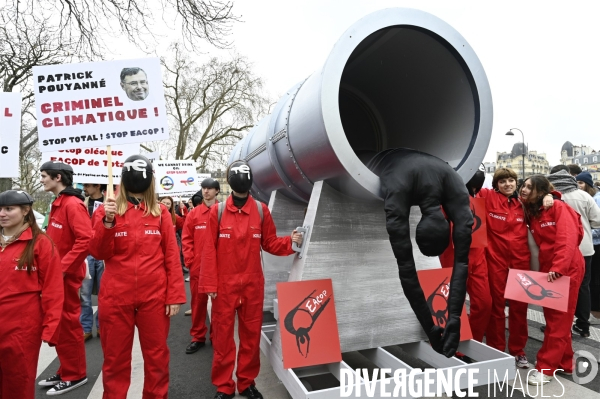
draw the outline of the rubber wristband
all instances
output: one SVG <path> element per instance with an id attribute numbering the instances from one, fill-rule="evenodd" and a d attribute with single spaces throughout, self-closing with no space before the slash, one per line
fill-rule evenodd
<path id="1" fill-rule="evenodd" d="M 115 226 L 115 222 L 114 218 L 112 222 L 110 222 L 106 221 L 106 220 L 105 216 L 103 219 L 103 223 L 105 227 L 108 225 L 109 225 L 111 226 L 106 228 L 111 228 Z"/>

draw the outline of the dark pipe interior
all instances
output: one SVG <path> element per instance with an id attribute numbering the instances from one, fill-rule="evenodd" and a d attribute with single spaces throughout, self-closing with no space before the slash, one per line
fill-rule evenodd
<path id="1" fill-rule="evenodd" d="M 477 133 L 479 122 L 479 103 L 473 78 L 461 56 L 441 37 L 430 31 L 412 26 L 396 26 L 380 30 L 367 37 L 354 51 L 346 64 L 342 77 L 339 95 L 340 115 L 347 138 L 358 157 L 365 163 L 376 153 L 386 149 L 403 147 L 415 149 L 437 156 L 457 168 L 468 155 Z"/>

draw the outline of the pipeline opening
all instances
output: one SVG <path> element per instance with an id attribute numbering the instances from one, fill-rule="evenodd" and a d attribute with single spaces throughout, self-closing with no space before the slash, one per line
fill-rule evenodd
<path id="1" fill-rule="evenodd" d="M 437 156 L 457 168 L 466 160 L 475 141 L 479 123 L 479 100 L 473 77 L 465 62 L 455 49 L 444 39 L 431 31 L 413 26 L 403 25 L 385 28 L 371 34 L 357 46 L 346 63 L 341 79 L 339 94 L 339 106 L 341 121 L 348 141 L 355 153 L 365 165 L 374 154 L 386 149 L 404 147 L 418 150 Z"/>

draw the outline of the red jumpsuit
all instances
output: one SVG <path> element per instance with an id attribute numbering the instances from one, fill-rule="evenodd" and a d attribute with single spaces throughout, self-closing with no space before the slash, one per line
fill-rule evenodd
<path id="1" fill-rule="evenodd" d="M 467 290 L 470 300 L 470 307 L 469 322 L 473 338 L 478 341 L 482 342 L 489 323 L 492 301 L 489 289 L 488 272 L 487 264 L 485 254 L 486 248 L 482 247 L 480 248 L 470 248 L 469 255 Z M 454 249 L 451 242 L 446 250 L 440 257 L 440 261 L 443 268 L 451 268 L 454 264 Z"/>
<path id="2" fill-rule="evenodd" d="M 145 208 L 128 203 L 128 208 L 123 216 L 115 215 L 115 226 L 107 229 L 102 222 L 105 215 L 104 207 L 100 207 L 93 215 L 93 227 L 94 235 L 90 244 L 90 251 L 93 257 L 106 261 L 99 298 L 101 341 L 104 354 L 103 375 L 104 399 L 125 399 L 130 385 L 131 369 L 131 355 L 135 329 L 137 325 L 144 362 L 144 378 L 143 399 L 167 398 L 169 383 L 169 351 L 167 340 L 171 320 L 165 314 L 165 305 L 170 304 L 181 304 L 186 302 L 184 286 L 171 216 L 164 206 L 160 205 L 162 213 L 160 217 L 144 216 Z"/>
<path id="3" fill-rule="evenodd" d="M 486 252 L 487 256 L 489 286 L 492 299 L 491 317 L 486 334 L 486 344 L 501 351 L 505 350 L 506 346 L 505 323 L 505 300 L 504 295 L 509 269 L 530 270 L 530 255 L 527 238 L 527 227 L 524 221 L 524 212 L 520 201 L 513 197 L 509 198 L 502 194 L 490 189 L 482 189 L 477 196 L 486 199 L 487 227 L 487 236 L 488 244 Z M 527 304 L 522 302 L 510 301 L 509 307 L 509 331 L 508 350 L 511 355 L 516 356 L 524 355 L 524 348 L 528 339 L 527 320 Z"/>
<path id="4" fill-rule="evenodd" d="M 182 232 L 182 246 L 185 263 L 190 268 L 190 282 L 192 318 L 192 326 L 190 330 L 190 334 L 193 342 L 205 342 L 207 330 L 206 322 L 208 298 L 206 294 L 198 291 L 203 246 L 205 240 L 210 209 L 203 203 L 192 209 L 185 220 L 185 222 Z"/>
<path id="5" fill-rule="evenodd" d="M 260 368 L 260 340 L 262 324 L 264 293 L 264 276 L 262 271 L 260 249 L 275 255 L 290 255 L 294 253 L 291 247 L 291 237 L 277 237 L 275 226 L 267 206 L 261 203 L 263 210 L 263 218 L 262 225 L 255 200 L 250 195 L 244 206 L 239 210 L 233 203 L 232 196 L 228 196 L 219 225 L 218 218 L 218 206 L 211 207 L 208 228 L 208 233 L 212 239 L 205 240 L 199 288 L 200 293 L 217 293 L 217 297 L 212 301 L 212 328 L 214 354 L 212 368 L 212 382 L 217 387 L 217 391 L 232 394 L 236 391 L 232 376 L 235 364 L 236 350 L 234 339 L 234 328 L 236 311 L 238 316 L 239 350 L 237 360 L 237 391 L 241 392 L 254 383 Z"/>
<path id="6" fill-rule="evenodd" d="M 64 301 L 61 266 L 59 257 L 50 239 L 43 235 L 39 235 L 34 248 L 35 262 L 31 273 L 17 269 L 18 259 L 32 237 L 31 229 L 27 228 L 16 241 L 7 245 L 0 255 L 0 328 L 0 399 L 33 399 L 35 395 L 35 383 L 39 353 L 42 340 L 54 345 Z"/>
<path id="7" fill-rule="evenodd" d="M 579 289 L 585 272 L 585 264 L 583 256 L 578 248 L 583 236 L 583 230 L 580 219 L 580 215 L 564 202 L 555 200 L 553 207 L 546 210 L 542 210 L 539 216 L 530 220 L 530 229 L 536 243 L 539 247 L 539 254 L 540 272 L 547 273 L 551 271 L 570 277 L 570 282 L 567 312 L 563 312 L 547 308 L 543 308 L 546 324 L 543 343 L 537 355 L 536 369 L 551 377 L 556 369 L 560 368 L 568 372 L 573 372 L 573 356 L 571 328 L 576 307 Z M 560 197 L 560 193 L 554 192 L 553 195 Z"/>
<path id="8" fill-rule="evenodd" d="M 61 261 L 64 278 L 64 305 L 58 333 L 60 333 L 56 347 L 57 354 L 61 364 L 57 373 L 63 381 L 75 381 L 86 377 L 86 356 L 83 335 L 83 330 L 80 320 L 81 306 L 79 291 L 86 272 L 84 261 L 89 253 L 89 243 L 92 234 L 89 213 L 83 201 L 77 196 L 60 193 L 52 205 L 46 232 L 56 245 Z"/>

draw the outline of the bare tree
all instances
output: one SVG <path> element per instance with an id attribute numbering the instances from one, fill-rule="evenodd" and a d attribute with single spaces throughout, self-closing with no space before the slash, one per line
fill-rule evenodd
<path id="1" fill-rule="evenodd" d="M 143 50 L 149 50 L 146 46 L 148 37 L 155 45 L 156 39 L 154 32 L 157 26 L 153 11 L 157 11 L 162 16 L 161 27 L 170 23 L 174 26 L 180 27 L 185 43 L 191 46 L 199 39 L 206 40 L 216 47 L 225 48 L 231 44 L 225 39 L 230 34 L 231 23 L 239 19 L 232 13 L 233 1 L 215 0 L 163 0 L 157 1 L 133 0 L 7 0 L 7 5 L 2 9 L 3 13 L 12 13 L 19 17 L 25 17 L 35 20 L 40 17 L 54 17 L 62 39 L 76 44 L 76 53 L 85 54 L 90 58 L 103 58 L 104 44 L 101 38 L 107 35 L 116 36 L 125 36 Z"/>
<path id="2" fill-rule="evenodd" d="M 237 55 L 228 60 L 213 58 L 199 67 L 186 56 L 178 44 L 171 46 L 174 53 L 173 61 L 161 60 L 165 73 L 164 84 L 167 109 L 174 128 L 176 140 L 175 159 L 191 159 L 198 162 L 201 169 L 205 169 L 209 166 L 223 165 L 223 156 L 242 138 L 244 132 L 253 127 L 258 117 L 266 111 L 268 103 L 262 92 L 263 81 L 253 74 L 250 63 L 244 57 Z"/>
<path id="3" fill-rule="evenodd" d="M 31 81 L 33 66 L 60 64 L 71 59 L 72 44 L 68 42 L 60 40 L 60 35 L 54 27 L 46 20 L 39 19 L 36 24 L 30 25 L 26 19 L 17 17 L 13 14 L 0 13 L 0 91 L 7 92 L 18 91 L 22 93 L 22 113 L 19 155 L 21 170 L 21 177 L 14 183 L 31 192 L 40 187 L 31 184 L 32 172 L 31 167 L 39 164 L 39 152 L 37 148 L 37 128 L 35 124 L 34 99 Z M 0 179 L 0 191 L 11 189 L 13 183 L 12 179 Z"/>

